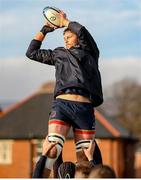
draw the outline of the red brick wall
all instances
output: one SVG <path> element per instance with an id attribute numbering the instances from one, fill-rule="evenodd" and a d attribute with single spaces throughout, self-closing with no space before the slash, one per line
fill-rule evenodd
<path id="1" fill-rule="evenodd" d="M 15 141 L 13 141 L 12 150 L 12 163 L 8 165 L 1 165 L 0 163 L 0 178 L 26 178 L 30 177 L 31 167 L 30 169 L 31 163 L 30 155 L 31 151 L 31 145 L 30 141 L 24 140 L 21 141 L 19 140 Z"/>
<path id="2" fill-rule="evenodd" d="M 102 154 L 103 162 L 104 164 L 108 165 L 114 169 L 118 177 L 123 177 L 125 167 L 124 166 L 124 153 L 123 155 L 124 150 L 123 143 L 119 141 L 115 140 L 111 140 L 104 139 L 100 140 L 97 140 L 97 142 L 100 148 Z M 75 147 L 73 141 L 74 140 L 70 140 L 66 142 L 64 146 L 63 155 L 65 161 L 69 160 L 75 162 L 76 162 Z"/>
<path id="3" fill-rule="evenodd" d="M 76 162 L 76 156 L 75 149 L 75 145 L 73 140 L 67 140 L 64 145 L 63 152 L 63 160 L 65 161 L 69 161 Z"/>
<path id="4" fill-rule="evenodd" d="M 124 160 L 125 162 L 123 151 L 123 145 L 121 141 L 113 140 L 103 140 L 105 139 L 98 141 L 99 142 L 99 146 L 101 150 L 103 159 L 103 163 L 110 166 L 111 167 L 115 170 L 117 176 L 119 177 L 123 177 L 124 167 L 125 169 L 124 164 Z"/>
<path id="5" fill-rule="evenodd" d="M 31 177 L 31 175 L 33 167 L 33 157 L 35 157 L 36 146 L 32 144 L 32 141 L 24 140 L 20 141 L 19 139 L 18 141 L 14 141 L 12 152 L 13 150 L 12 164 L 8 165 L 0 165 L 0 178 L 27 178 Z M 128 156 L 127 150 L 130 150 L 129 154 L 133 153 L 132 151 L 131 153 L 131 148 L 126 148 L 126 144 L 124 144 L 124 142 L 116 140 L 112 140 L 100 139 L 102 140 L 97 140 L 97 142 L 100 148 L 102 153 L 103 163 L 108 165 L 112 167 L 115 171 L 118 177 L 124 177 L 125 171 L 126 170 L 130 171 L 134 170 L 130 166 L 129 170 L 128 169 L 128 167 L 129 163 L 125 163 L 125 157 Z M 69 161 L 76 162 L 75 146 L 73 140 L 69 140 L 65 142 L 63 152 L 63 157 L 64 161 Z M 130 164 L 133 164 L 133 162 L 129 157 L 128 162 L 132 162 Z M 129 146 L 132 147 L 132 145 Z M 139 159 L 138 162 L 139 164 Z"/>

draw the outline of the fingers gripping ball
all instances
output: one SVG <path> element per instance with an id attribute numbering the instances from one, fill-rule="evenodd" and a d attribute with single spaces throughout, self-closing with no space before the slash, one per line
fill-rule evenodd
<path id="1" fill-rule="evenodd" d="M 61 21 L 60 23 L 61 19 L 60 14 L 61 10 L 57 8 L 53 7 L 45 7 L 43 10 L 43 14 L 47 21 L 53 25 L 57 27 L 60 27 L 60 25 Z"/>
<path id="2" fill-rule="evenodd" d="M 59 134 L 54 133 L 50 133 L 48 136 L 48 141 L 51 142 L 57 142 L 57 143 L 51 150 L 47 156 L 46 164 L 46 168 L 51 169 L 52 169 L 54 163 L 59 156 L 62 150 L 65 139 L 65 137 Z"/>

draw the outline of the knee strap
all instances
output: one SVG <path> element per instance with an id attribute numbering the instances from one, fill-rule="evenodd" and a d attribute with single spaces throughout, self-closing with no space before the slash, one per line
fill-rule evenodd
<path id="1" fill-rule="evenodd" d="M 76 152 L 82 151 L 82 147 L 88 148 L 91 140 L 81 140 L 77 142 L 76 145 Z"/>
<path id="2" fill-rule="evenodd" d="M 48 136 L 48 141 L 51 142 L 58 142 L 58 144 L 56 146 L 57 150 L 57 154 L 56 158 L 51 158 L 47 157 L 46 164 L 46 168 L 50 169 L 51 170 L 53 166 L 54 163 L 59 156 L 62 150 L 64 142 L 65 142 L 65 137 L 59 134 L 55 133 L 50 133 Z"/>

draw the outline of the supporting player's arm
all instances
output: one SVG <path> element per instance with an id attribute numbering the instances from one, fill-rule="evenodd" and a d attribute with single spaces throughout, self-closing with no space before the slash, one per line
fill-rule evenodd
<path id="1" fill-rule="evenodd" d="M 90 144 L 88 148 L 83 148 L 83 150 L 89 162 L 93 165 L 95 165 L 95 160 L 94 162 L 93 156 L 95 149 L 96 145 L 94 141 L 95 140 L 91 140 Z"/>
<path id="2" fill-rule="evenodd" d="M 47 160 L 48 157 L 55 158 L 56 158 L 56 153 L 57 153 L 55 150 L 54 154 L 52 154 L 50 155 L 51 148 L 52 150 L 57 144 L 57 142 L 49 142 L 47 138 L 46 138 L 43 144 L 42 155 L 37 163 L 34 171 L 33 174 L 32 178 L 43 178 L 44 170 L 45 172 L 47 177 L 49 177 L 50 171 L 50 169 L 45 168 L 45 164 Z"/>

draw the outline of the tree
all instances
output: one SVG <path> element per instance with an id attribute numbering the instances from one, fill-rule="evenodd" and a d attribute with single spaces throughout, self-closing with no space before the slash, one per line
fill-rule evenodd
<path id="1" fill-rule="evenodd" d="M 106 92 L 105 96 L 105 104 L 101 107 L 103 111 L 111 117 L 114 118 L 118 119 L 123 125 L 124 127 L 141 139 L 141 83 L 140 85 L 137 81 L 129 79 L 125 79 L 121 81 L 116 83 Z"/>

